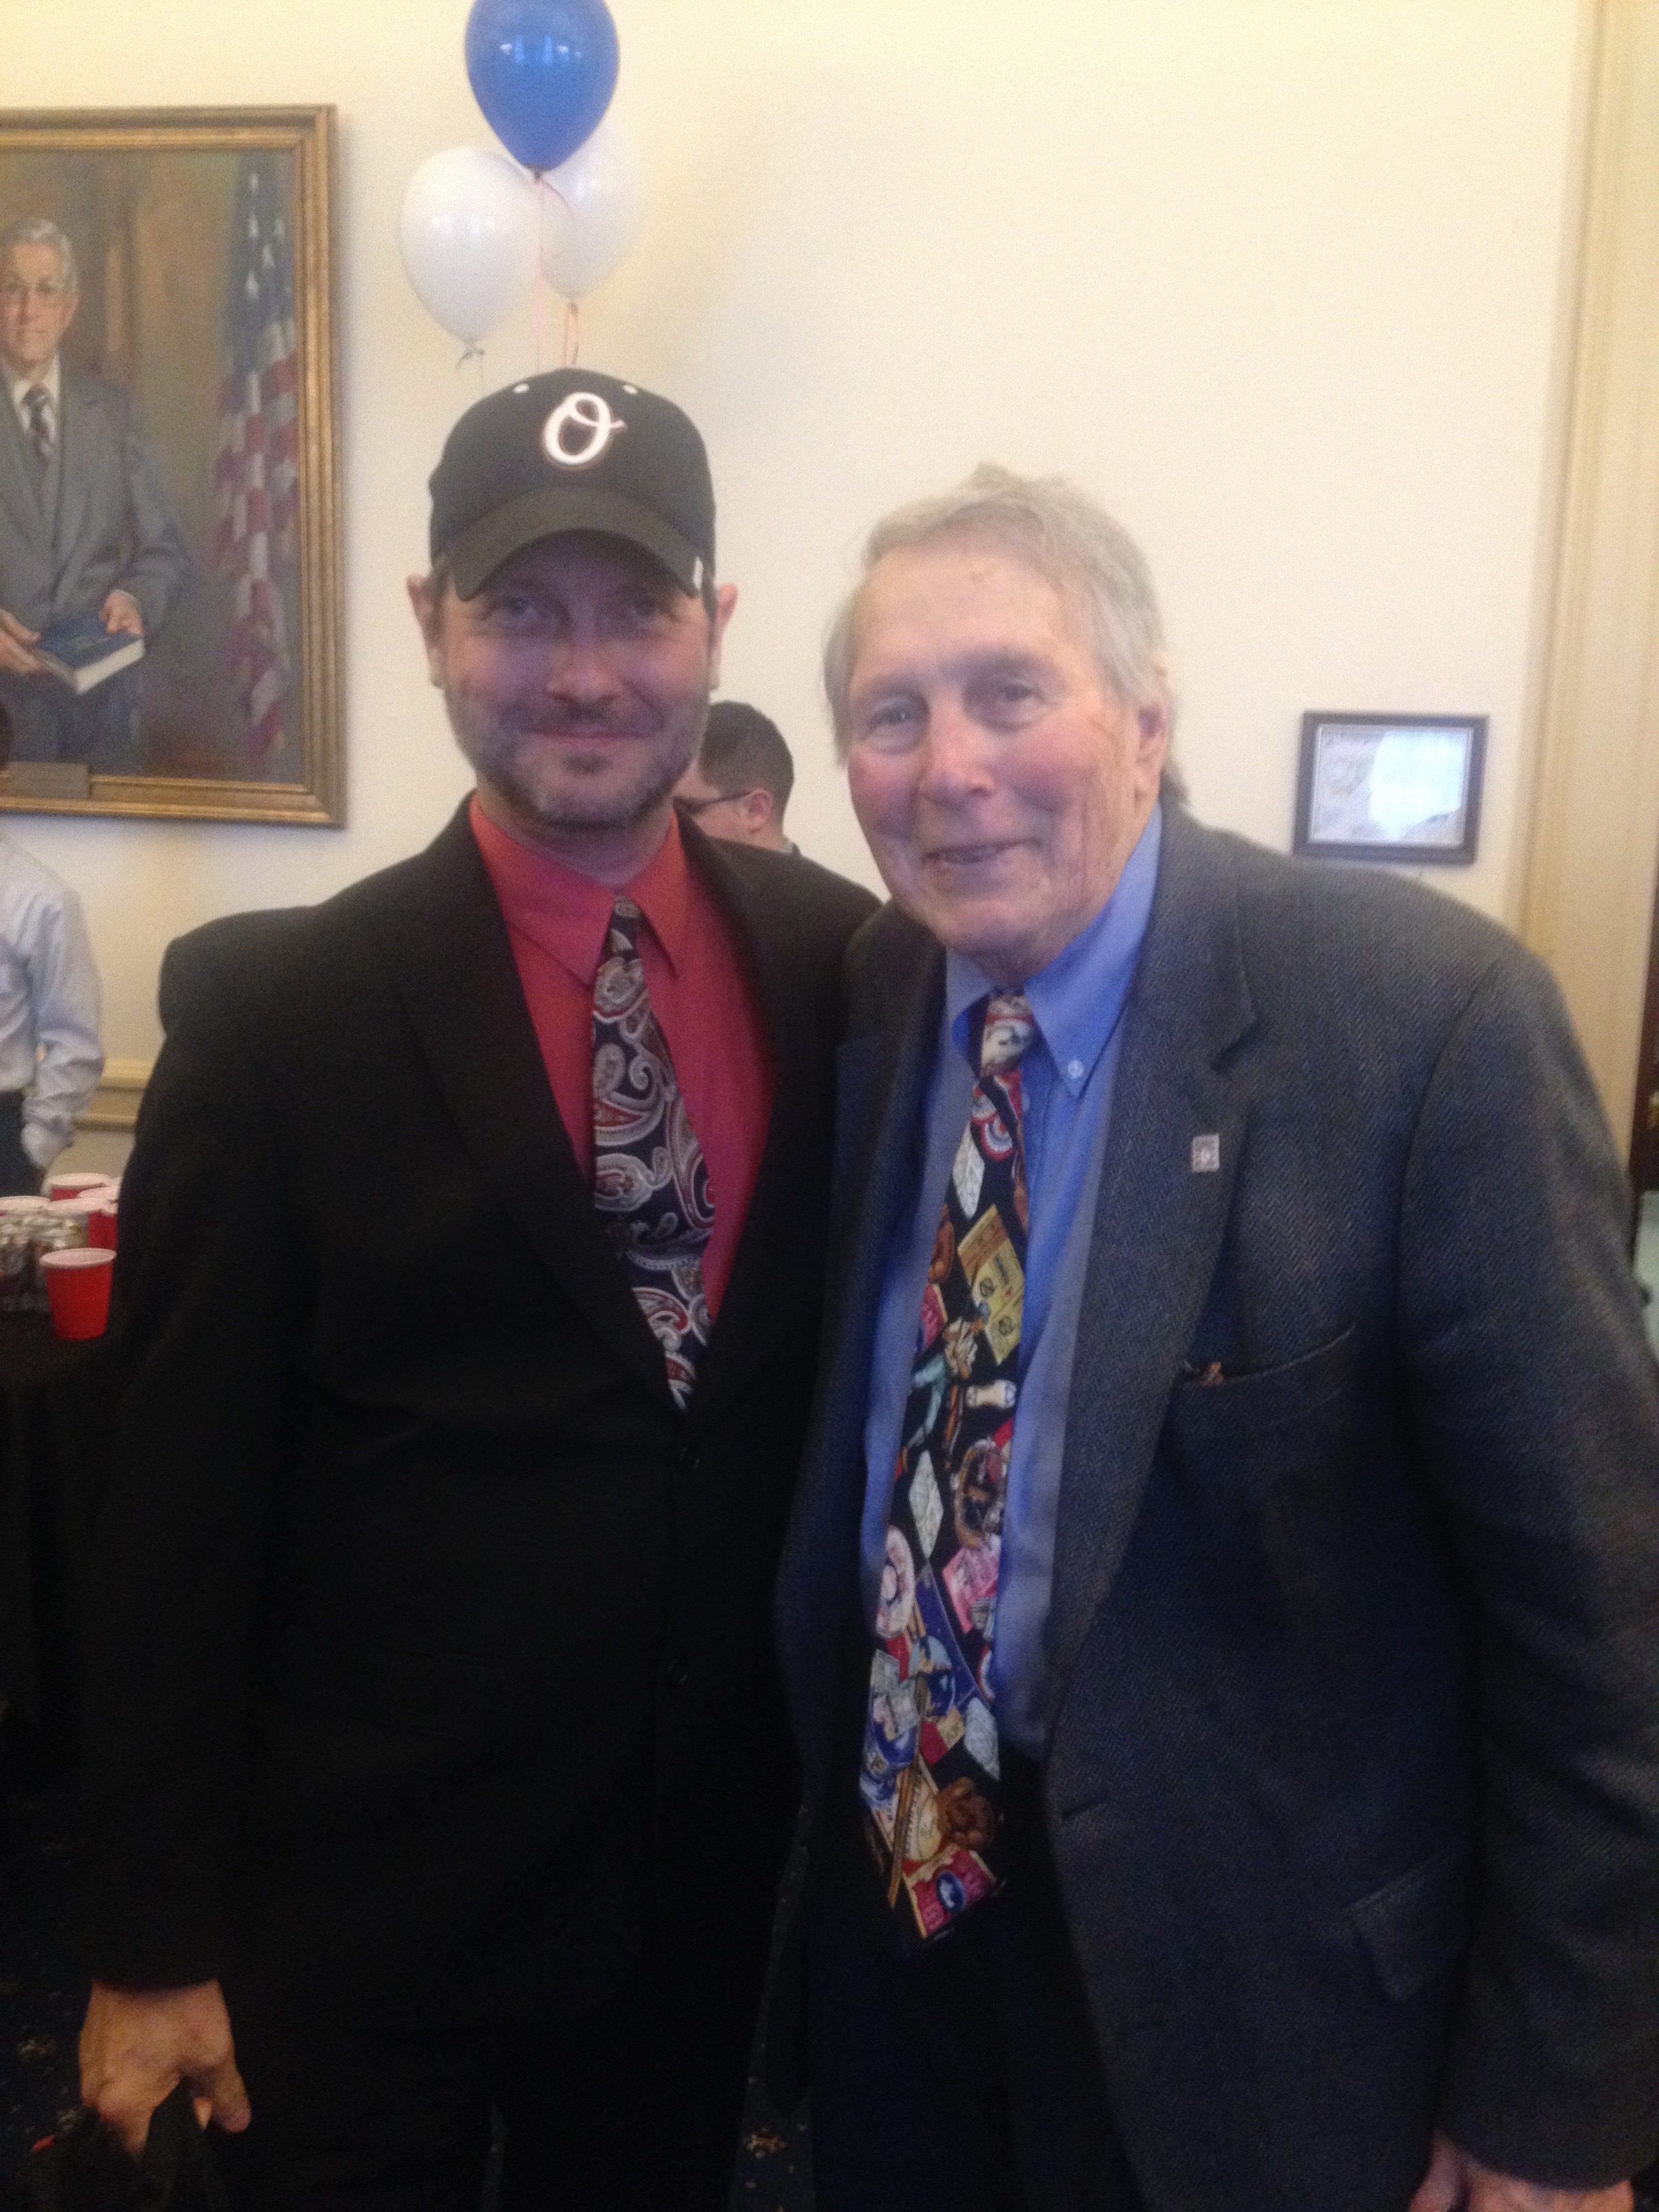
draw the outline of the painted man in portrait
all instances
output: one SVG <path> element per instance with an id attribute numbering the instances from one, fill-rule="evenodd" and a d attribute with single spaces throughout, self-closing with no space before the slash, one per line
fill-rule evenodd
<path id="1" fill-rule="evenodd" d="M 76 621 L 96 620 L 111 636 L 151 637 L 172 611 L 190 567 L 185 540 L 131 397 L 118 386 L 66 361 L 60 349 L 81 300 L 74 249 L 66 233 L 49 218 L 35 215 L 0 231 L 0 363 L 6 404 L 0 406 L 0 701 L 13 723 L 13 760 L 82 763 L 94 774 L 139 774 L 143 767 L 138 730 L 140 673 L 133 665 L 78 694 L 49 672 L 35 649 L 42 635 Z"/>

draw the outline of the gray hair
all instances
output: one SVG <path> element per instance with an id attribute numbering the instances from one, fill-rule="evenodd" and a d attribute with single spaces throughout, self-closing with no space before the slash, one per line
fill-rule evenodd
<path id="1" fill-rule="evenodd" d="M 15 246 L 42 245 L 53 248 L 59 256 L 65 290 L 78 293 L 78 271 L 73 246 L 66 232 L 57 223 L 43 215 L 21 217 L 0 229 L 0 265 L 3 264 Z"/>
<path id="2" fill-rule="evenodd" d="M 865 543 L 861 576 L 831 621 L 823 649 L 823 679 L 841 757 L 848 746 L 848 695 L 855 657 L 857 619 L 864 590 L 876 565 L 887 553 L 947 536 L 972 536 L 1026 563 L 1079 604 L 1102 678 L 1127 704 L 1136 708 L 1158 706 L 1172 714 L 1169 665 L 1154 587 L 1145 556 L 1127 532 L 1090 496 L 1062 477 L 1029 478 L 987 463 L 957 489 L 902 507 L 877 523 Z"/>

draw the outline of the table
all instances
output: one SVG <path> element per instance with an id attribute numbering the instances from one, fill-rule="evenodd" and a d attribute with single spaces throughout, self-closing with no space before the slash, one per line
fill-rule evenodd
<path id="1" fill-rule="evenodd" d="M 13 1708 L 50 1749 L 69 1759 L 78 1744 L 86 1578 L 93 1522 L 104 1486 L 112 1432 L 114 1363 L 110 1339 L 70 1345 L 57 1340 L 45 1316 L 0 1316 L 0 1699 Z"/>

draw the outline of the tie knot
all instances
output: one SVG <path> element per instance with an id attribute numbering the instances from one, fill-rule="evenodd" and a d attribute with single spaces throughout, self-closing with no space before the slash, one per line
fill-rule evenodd
<path id="1" fill-rule="evenodd" d="M 50 395 L 43 386 L 37 385 L 29 387 L 23 396 L 27 416 L 27 434 L 34 453 L 37 466 L 44 471 L 49 466 L 55 442 L 51 412 Z"/>
<path id="2" fill-rule="evenodd" d="M 1036 1035 L 1036 1024 L 1029 1002 L 1022 994 L 998 994 L 988 998 L 981 1040 L 979 1066 L 981 1074 L 1001 1073 L 1017 1065 Z"/>
<path id="3" fill-rule="evenodd" d="M 642 912 L 635 902 L 626 897 L 619 896 L 614 902 L 610 929 L 610 949 L 611 952 L 636 953 L 638 932 Z"/>

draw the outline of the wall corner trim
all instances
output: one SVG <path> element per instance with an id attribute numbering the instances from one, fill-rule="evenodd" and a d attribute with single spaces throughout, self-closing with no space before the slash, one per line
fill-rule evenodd
<path id="1" fill-rule="evenodd" d="M 1582 269 L 1558 561 L 1550 614 L 1520 932 L 1559 980 L 1613 1127 L 1621 1134 L 1631 1127 L 1659 846 L 1659 355 L 1652 334 L 1659 326 L 1659 0 L 1599 0 L 1585 187 Z"/>

